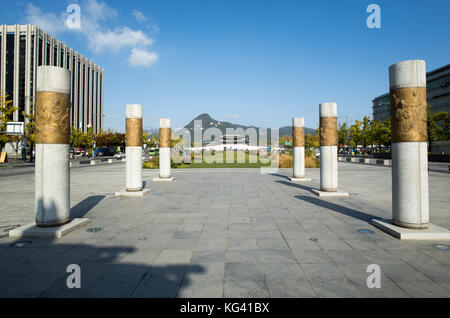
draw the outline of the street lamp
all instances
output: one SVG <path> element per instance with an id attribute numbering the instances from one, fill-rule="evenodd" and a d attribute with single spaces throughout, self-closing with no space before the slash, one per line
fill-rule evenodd
<path id="1" fill-rule="evenodd" d="M 94 131 L 92 131 L 93 141 L 93 155 L 95 158 L 94 154 L 96 146 L 95 137 Z M 93 126 L 91 125 L 93 124 L 89 123 L 87 125 L 88 130 Z"/>

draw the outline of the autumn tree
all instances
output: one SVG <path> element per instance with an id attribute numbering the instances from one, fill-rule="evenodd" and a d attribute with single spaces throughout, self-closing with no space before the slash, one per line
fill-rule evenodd
<path id="1" fill-rule="evenodd" d="M 319 148 L 320 144 L 319 138 L 317 132 L 316 135 L 308 134 L 306 134 L 305 139 L 305 155 L 309 156 L 313 155 L 316 149 Z"/>
<path id="2" fill-rule="evenodd" d="M 345 145 L 347 145 L 348 141 L 349 134 L 349 130 L 346 123 L 345 122 L 343 123 L 338 123 L 338 142 L 339 150 Z"/>
<path id="3" fill-rule="evenodd" d="M 80 129 L 76 129 L 78 128 L 72 129 L 72 131 L 70 141 L 71 146 L 76 148 L 91 149 L 93 146 L 93 128 L 89 126 L 87 134 Z"/>
<path id="4" fill-rule="evenodd" d="M 354 124 L 350 126 L 349 132 L 350 138 L 350 145 L 353 147 L 357 147 L 360 143 L 361 145 L 361 128 L 362 122 L 357 120 L 356 119 Z"/>
<path id="5" fill-rule="evenodd" d="M 0 91 L 0 147 L 0 151 L 2 151 L 7 143 L 14 142 L 17 138 L 17 136 L 8 135 L 4 132 L 6 132 L 6 126 L 7 122 L 12 121 L 14 112 L 20 108 L 13 106 L 13 101 L 8 97 L 10 96 Z"/>
<path id="6" fill-rule="evenodd" d="M 293 141 L 292 136 L 285 134 L 280 140 L 280 145 L 285 147 L 291 150 Z"/>

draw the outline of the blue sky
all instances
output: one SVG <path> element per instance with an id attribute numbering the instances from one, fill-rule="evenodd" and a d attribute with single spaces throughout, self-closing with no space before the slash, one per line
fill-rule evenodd
<path id="1" fill-rule="evenodd" d="M 102 1 L 98 0 L 63 1 L 35 1 L 5 2 L 0 13 L 1 24 L 30 23 L 41 24 L 44 29 L 105 69 L 105 127 L 123 131 L 125 107 L 126 103 L 139 103 L 144 105 L 144 127 L 158 127 L 159 118 L 170 117 L 174 128 L 183 126 L 200 113 L 208 112 L 215 119 L 256 126 L 277 127 L 291 124 L 291 117 L 305 117 L 305 126 L 314 128 L 318 127 L 318 105 L 322 102 L 337 102 L 340 120 L 354 121 L 372 113 L 371 99 L 388 91 L 388 66 L 397 62 L 409 59 L 426 59 L 428 71 L 450 63 L 449 18 L 450 0 L 421 1 L 405 0 L 388 1 L 374 0 L 311 1 L 191 0 Z M 73 2 L 79 4 L 81 9 L 81 29 L 67 29 L 64 24 L 66 7 Z M 366 26 L 367 6 L 373 2 L 381 7 L 381 29 L 370 29 Z"/>

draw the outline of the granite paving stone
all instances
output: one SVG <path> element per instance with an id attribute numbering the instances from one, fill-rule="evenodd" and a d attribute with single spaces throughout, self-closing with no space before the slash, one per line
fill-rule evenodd
<path id="1" fill-rule="evenodd" d="M 287 181 L 293 169 L 280 169 L 276 174 L 261 174 L 259 169 L 173 169 L 174 182 L 168 183 L 155 183 L 151 180 L 158 175 L 158 170 L 143 169 L 144 186 L 153 190 L 141 198 L 114 197 L 114 193 L 124 188 L 125 164 L 97 166 L 71 170 L 71 217 L 89 217 L 90 224 L 58 240 L 33 238 L 13 239 L 6 236 L 6 230 L 34 221 L 34 174 L 0 177 L 6 186 L 0 189 L 0 297 L 448 297 L 450 293 L 450 251 L 436 248 L 437 244 L 449 246 L 447 241 L 401 241 L 373 227 L 369 222 L 373 218 L 392 218 L 391 168 L 339 162 L 339 188 L 352 194 L 347 198 L 318 198 L 309 191 L 319 187 L 319 169 L 306 169 L 306 174 L 313 180 L 304 184 L 294 184 Z M 450 229 L 449 198 L 450 179 L 446 173 L 429 172 L 430 206 L 431 223 Z M 81 289 L 68 289 L 66 282 L 68 275 L 66 267 L 76 263 L 81 269 Z M 369 288 L 366 281 L 369 274 L 366 270 L 369 264 L 379 264 L 381 272 L 381 288 Z M 373 234 L 362 234 L 359 229 L 371 229 Z"/>

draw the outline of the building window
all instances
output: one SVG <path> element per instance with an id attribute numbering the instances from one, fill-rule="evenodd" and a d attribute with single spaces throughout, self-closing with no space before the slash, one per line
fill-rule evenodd
<path id="1" fill-rule="evenodd" d="M 14 77 L 14 39 L 15 35 L 13 34 L 7 34 L 6 41 L 7 42 L 6 47 L 6 65 L 5 72 L 6 76 L 5 87 L 5 92 L 8 96 L 9 94 L 9 99 L 12 100 L 13 99 Z M 14 118 L 10 118 L 11 121 Z"/>
<path id="2" fill-rule="evenodd" d="M 34 68 L 36 67 L 34 63 L 34 53 L 35 55 L 34 47 L 35 35 L 33 34 L 31 35 L 30 50 L 31 57 L 30 66 L 30 87 L 33 88 L 34 78 Z M 29 99 L 30 97 L 30 101 L 33 101 L 33 98 L 34 94 L 33 89 L 31 89 Z M 33 113 L 34 113 L 34 106 L 32 103 L 30 111 Z"/>
<path id="3" fill-rule="evenodd" d="M 41 36 L 39 36 L 38 45 L 38 58 L 37 56 L 38 62 L 38 66 L 42 66 L 43 52 L 43 41 Z"/>
<path id="4" fill-rule="evenodd" d="M 44 65 L 51 65 L 50 62 L 50 58 L 52 53 L 50 49 L 50 44 L 51 43 L 47 42 L 46 49 L 47 54 L 46 55 L 46 64 Z"/>
<path id="5" fill-rule="evenodd" d="M 19 42 L 19 78 L 18 97 L 19 117 L 19 121 L 24 121 L 24 117 L 22 113 L 25 109 L 25 54 L 26 36 L 24 35 L 20 35 Z"/>
<path id="6" fill-rule="evenodd" d="M 52 52 L 53 50 L 53 66 L 58 66 L 58 62 L 57 64 L 58 60 L 57 48 L 58 47 L 54 46 Z"/>

